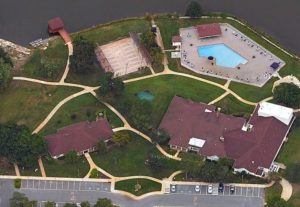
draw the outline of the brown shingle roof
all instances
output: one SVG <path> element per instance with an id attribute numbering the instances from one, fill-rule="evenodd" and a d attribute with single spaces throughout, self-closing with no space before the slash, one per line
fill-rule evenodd
<path id="1" fill-rule="evenodd" d="M 210 24 L 204 24 L 196 26 L 197 32 L 199 37 L 202 38 L 217 36 L 220 36 L 221 34 L 221 29 L 219 24 L 217 23 L 214 23 Z"/>
<path id="2" fill-rule="evenodd" d="M 246 120 L 242 118 L 235 117 L 220 113 L 215 112 L 215 107 L 207 104 L 195 102 L 175 96 L 171 102 L 167 111 L 159 127 L 166 130 L 169 134 L 171 138 L 169 144 L 185 148 L 187 149 L 190 138 L 194 137 L 202 139 L 206 141 L 199 153 L 205 156 L 211 156 L 215 155 L 221 157 L 226 156 L 235 160 L 234 168 L 244 168 L 253 173 L 261 174 L 260 167 L 269 168 L 275 158 L 292 123 L 288 126 L 273 117 L 260 117 L 257 112 L 259 107 L 256 108 L 249 122 L 253 126 L 252 130 L 248 132 L 242 131 L 242 127 Z M 224 136 L 224 142 L 220 141 L 220 136 Z M 204 112 L 208 110 L 213 112 Z"/>
<path id="3" fill-rule="evenodd" d="M 224 135 L 225 139 L 225 148 L 228 156 L 237 160 L 234 164 L 234 168 L 244 168 L 254 173 L 258 172 L 259 167 L 269 168 L 276 156 L 278 151 L 280 148 L 292 122 L 288 126 L 273 117 L 262 117 L 258 116 L 258 106 L 248 122 L 254 126 L 250 132 L 245 132 L 241 130 L 237 130 L 229 132 Z M 236 152 L 240 151 L 240 153 Z"/>
<path id="4" fill-rule="evenodd" d="M 93 122 L 81 122 L 58 130 L 56 134 L 46 136 L 45 139 L 48 144 L 48 149 L 51 156 L 58 156 L 66 153 L 72 150 L 79 152 L 89 149 L 95 146 L 99 140 L 105 140 L 110 138 L 113 134 L 112 130 L 107 120 L 105 119 L 100 119 Z"/>
<path id="5" fill-rule="evenodd" d="M 217 155 L 218 156 L 227 156 L 224 147 L 224 143 L 220 141 L 220 137 L 227 131 L 242 128 L 242 127 L 246 120 L 245 119 L 223 114 L 221 113 L 215 112 L 215 107 L 207 104 L 194 102 L 177 96 L 175 96 L 171 102 L 167 111 L 159 127 L 166 130 L 169 134 L 171 138 L 169 144 L 182 147 L 187 148 L 190 138 L 194 137 L 206 140 L 206 142 L 200 152 L 202 155 L 209 156 Z M 206 110 L 210 110 L 212 112 L 206 112 Z"/>

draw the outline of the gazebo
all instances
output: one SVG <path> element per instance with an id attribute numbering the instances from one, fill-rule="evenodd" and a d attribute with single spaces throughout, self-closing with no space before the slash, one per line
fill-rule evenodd
<path id="1" fill-rule="evenodd" d="M 48 32 L 51 33 L 56 33 L 60 31 L 58 30 L 62 30 L 64 28 L 64 24 L 62 20 L 60 19 L 62 18 L 56 17 L 48 21 Z"/>

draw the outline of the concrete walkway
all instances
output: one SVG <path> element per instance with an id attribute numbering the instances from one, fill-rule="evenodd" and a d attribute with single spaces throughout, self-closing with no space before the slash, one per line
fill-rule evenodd
<path id="1" fill-rule="evenodd" d="M 280 183 L 282 187 L 282 189 L 281 198 L 285 200 L 286 201 L 288 201 L 291 197 L 293 192 L 293 188 L 292 186 L 286 179 L 282 178 L 280 182 Z"/>
<path id="2" fill-rule="evenodd" d="M 227 91 L 220 96 L 208 103 L 208 105 L 212 105 L 218 102 L 228 95 L 229 94 L 231 94 Z"/>
<path id="3" fill-rule="evenodd" d="M 46 177 L 46 174 L 43 163 L 41 158 L 39 158 L 38 161 L 39 166 L 42 177 Z"/>
<path id="4" fill-rule="evenodd" d="M 90 156 L 90 154 L 89 153 L 85 153 L 84 155 L 88 162 L 90 166 L 90 169 L 88 173 L 85 177 L 85 178 L 89 178 L 90 174 L 93 169 L 96 169 L 101 173 L 111 179 L 114 179 L 115 177 L 101 168 L 96 165 Z"/>
<path id="5" fill-rule="evenodd" d="M 21 176 L 18 165 L 15 163 L 14 162 L 14 166 L 15 172 L 17 177 L 20 177 Z"/>
<path id="6" fill-rule="evenodd" d="M 69 72 L 70 56 L 73 55 L 73 46 L 71 41 L 67 43 L 66 44 L 68 48 L 68 58 L 64 73 L 63 73 L 62 77 L 60 81 L 60 83 L 64 83 L 67 76 Z"/>

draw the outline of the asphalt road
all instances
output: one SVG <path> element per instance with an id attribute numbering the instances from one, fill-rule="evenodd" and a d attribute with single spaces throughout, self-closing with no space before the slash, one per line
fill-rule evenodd
<path id="1" fill-rule="evenodd" d="M 74 32 L 98 24 L 125 17 L 139 16 L 143 15 L 147 12 L 153 13 L 172 12 L 177 12 L 184 13 L 185 8 L 189 0 L 142 0 L 88 0 L 32 0 L 28 1 L 12 0 L 0 0 L 0 37 L 20 44 L 27 45 L 30 41 L 47 36 L 47 21 L 51 18 L 58 16 L 62 17 L 69 32 Z M 237 16 L 246 20 L 251 24 L 274 36 L 278 41 L 298 54 L 300 54 L 300 29 L 299 25 L 300 19 L 299 11 L 300 11 L 300 0 L 215 0 L 199 0 L 206 11 L 218 11 L 229 12 Z"/>
<path id="2" fill-rule="evenodd" d="M 66 202 L 79 203 L 86 200 L 94 204 L 98 198 L 103 198 L 105 197 L 110 199 L 117 205 L 124 207 L 158 207 L 156 206 L 165 207 L 190 207 L 194 206 L 203 207 L 263 207 L 263 191 L 260 189 L 260 194 L 256 193 L 251 193 L 258 190 L 252 189 L 251 192 L 247 189 L 240 190 L 247 193 L 245 194 L 230 195 L 226 193 L 223 195 L 206 195 L 204 192 L 206 191 L 205 186 L 200 187 L 204 193 L 197 193 L 193 192 L 194 186 L 177 186 L 179 190 L 175 193 L 149 197 L 139 201 L 134 201 L 124 196 L 110 192 L 110 184 L 106 183 L 63 181 L 55 181 L 23 180 L 21 189 L 18 191 L 27 195 L 32 200 L 37 200 L 40 207 L 47 201 L 56 201 L 60 207 Z M 12 180 L 0 180 L 0 207 L 9 207 L 9 199 L 14 192 Z M 226 187 L 225 190 L 227 192 Z"/>

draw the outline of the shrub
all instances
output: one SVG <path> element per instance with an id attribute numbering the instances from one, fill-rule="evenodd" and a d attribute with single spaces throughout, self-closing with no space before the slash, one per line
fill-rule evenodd
<path id="1" fill-rule="evenodd" d="M 77 115 L 75 114 L 71 114 L 70 118 L 73 120 L 77 119 Z"/>
<path id="2" fill-rule="evenodd" d="M 288 165 L 286 170 L 285 171 L 284 176 L 290 181 L 296 183 L 300 183 L 300 163 L 294 164 L 296 163 L 289 165 Z"/>
<path id="3" fill-rule="evenodd" d="M 15 179 L 14 182 L 14 186 L 15 188 L 20 189 L 21 187 L 21 179 Z"/>
<path id="4" fill-rule="evenodd" d="M 95 168 L 93 169 L 92 170 L 90 174 L 89 178 L 99 178 L 100 176 L 100 172 Z"/>
<path id="5" fill-rule="evenodd" d="M 297 85 L 287 83 L 283 83 L 281 84 L 275 88 L 274 93 L 274 99 L 277 103 L 281 103 L 289 107 L 299 107 L 300 105 L 300 90 Z"/>

